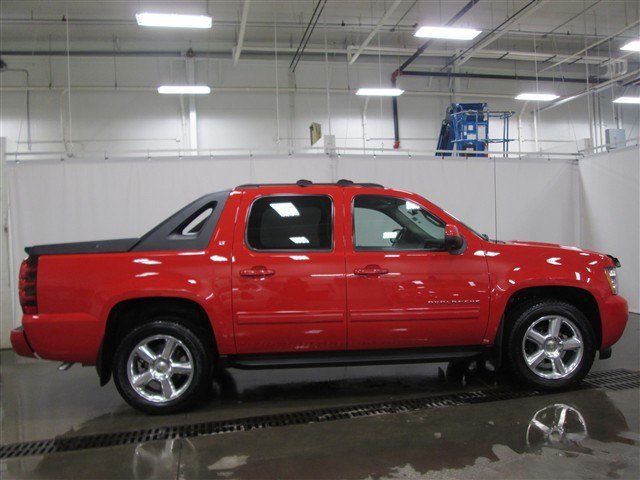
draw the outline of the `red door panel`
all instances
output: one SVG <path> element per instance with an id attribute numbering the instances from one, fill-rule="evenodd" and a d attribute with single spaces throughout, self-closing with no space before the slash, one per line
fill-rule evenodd
<path id="1" fill-rule="evenodd" d="M 343 216 L 342 190 L 323 187 L 317 190 L 312 187 L 300 188 L 290 186 L 285 188 L 268 187 L 260 189 L 260 193 L 248 191 L 244 193 L 239 219 L 234 235 L 234 259 L 232 273 L 234 324 L 238 354 L 342 350 L 346 349 L 346 287 L 342 228 Z M 247 247 L 246 224 L 251 204 L 260 196 L 301 195 L 329 195 L 333 204 L 333 246 L 331 251 L 259 251 Z"/>
<path id="2" fill-rule="evenodd" d="M 475 239 L 468 238 L 465 253 L 456 256 L 444 251 L 402 251 L 398 250 L 358 251 L 354 248 L 353 234 L 348 234 L 346 244 L 346 252 L 348 315 L 348 348 L 352 350 L 474 345 L 481 344 L 486 327 L 489 311 L 489 278 L 485 259 L 473 254 L 476 249 L 471 247 Z M 355 189 L 346 194 L 345 205 L 350 213 L 346 225 L 346 232 L 353 232 L 352 204 L 353 198 L 358 193 Z M 420 205 L 420 198 L 412 195 L 408 200 Z M 380 195 L 392 195 L 381 190 Z"/>

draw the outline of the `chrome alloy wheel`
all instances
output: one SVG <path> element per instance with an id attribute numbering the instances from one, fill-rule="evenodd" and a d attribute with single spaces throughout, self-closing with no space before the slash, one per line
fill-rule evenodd
<path id="1" fill-rule="evenodd" d="M 533 373 L 545 379 L 560 379 L 565 378 L 573 373 L 579 365 L 583 356 L 584 348 L 582 336 L 576 324 L 567 318 L 559 315 L 550 315 L 539 318 L 530 325 L 525 334 L 522 343 L 522 352 L 526 364 Z"/>
<path id="2" fill-rule="evenodd" d="M 137 394 L 149 401 L 158 404 L 165 403 L 180 397 L 188 388 L 194 377 L 194 364 L 191 352 L 181 341 L 170 335 L 162 334 L 149 337 L 137 344 L 130 354 L 127 363 L 127 373 L 130 384 Z"/>
<path id="3" fill-rule="evenodd" d="M 578 445 L 588 437 L 587 423 L 581 413 L 576 409 L 568 405 L 559 403 L 546 406 L 535 413 L 527 428 L 526 437 L 527 446 L 531 448 L 540 444 L 547 446 L 554 446 L 564 447 L 572 445 Z"/>

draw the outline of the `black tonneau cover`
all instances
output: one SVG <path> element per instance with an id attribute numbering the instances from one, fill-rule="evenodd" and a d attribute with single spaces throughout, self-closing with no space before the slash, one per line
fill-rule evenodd
<path id="1" fill-rule="evenodd" d="M 119 253 L 133 251 L 193 250 L 203 250 L 207 247 L 230 192 L 224 191 L 206 195 L 189 204 L 162 222 L 140 238 L 135 238 L 82 242 L 40 245 L 25 248 L 26 253 L 31 256 L 75 254 L 106 253 Z M 196 217 L 208 208 L 213 208 L 212 212 L 196 234 L 182 235 L 182 230 Z"/>
<path id="2" fill-rule="evenodd" d="M 130 238 L 128 239 L 119 239 L 98 241 L 94 241 L 54 244 L 32 246 L 25 248 L 26 253 L 31 256 L 50 255 L 78 254 L 89 253 L 110 253 L 127 252 L 140 240 L 137 238 Z"/>

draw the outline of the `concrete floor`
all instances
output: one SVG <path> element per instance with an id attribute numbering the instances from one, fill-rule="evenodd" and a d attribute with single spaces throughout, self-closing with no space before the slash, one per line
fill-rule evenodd
<path id="1" fill-rule="evenodd" d="M 579 390 L 535 397 L 436 409 L 177 440 L 169 440 L 10 459 L 0 461 L 1 480 L 43 478 L 241 478 L 342 479 L 427 478 L 640 478 L 640 392 L 636 389 L 616 391 Z M 215 386 L 216 395 L 190 413 L 163 417 L 148 417 L 133 410 L 120 399 L 112 383 L 100 389 L 94 369 L 75 366 L 67 372 L 58 372 L 54 363 L 18 358 L 10 350 L 0 353 L 0 427 L 1 443 L 131 430 L 153 427 L 364 403 L 505 386 L 509 381 L 490 372 L 455 372 L 443 364 L 258 371 L 230 370 Z M 640 371 L 640 315 L 632 315 L 626 331 L 609 360 L 595 362 L 594 371 L 621 368 Z M 565 419 L 565 435 L 543 432 L 562 415 Z"/>

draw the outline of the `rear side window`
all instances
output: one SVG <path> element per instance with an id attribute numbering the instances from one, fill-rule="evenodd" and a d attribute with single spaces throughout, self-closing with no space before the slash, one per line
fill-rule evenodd
<path id="1" fill-rule="evenodd" d="M 213 205 L 209 206 L 193 215 L 187 221 L 186 227 L 182 228 L 180 234 L 183 235 L 191 235 L 191 236 L 199 234 L 203 226 L 212 214 L 216 206 L 215 202 Z"/>
<path id="2" fill-rule="evenodd" d="M 148 232 L 132 247 L 130 251 L 188 250 L 201 250 L 207 247 L 229 196 L 229 191 L 222 191 L 204 196 L 187 205 L 175 213 Z"/>
<path id="3" fill-rule="evenodd" d="M 270 196 L 257 199 L 252 205 L 248 221 L 246 239 L 249 247 L 256 250 L 332 250 L 332 203 L 330 198 L 325 196 Z"/>

